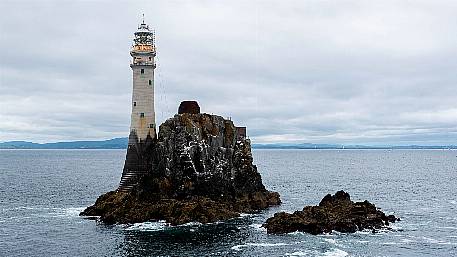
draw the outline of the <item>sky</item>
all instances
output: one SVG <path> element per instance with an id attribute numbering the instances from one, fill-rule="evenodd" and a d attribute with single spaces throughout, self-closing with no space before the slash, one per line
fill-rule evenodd
<path id="1" fill-rule="evenodd" d="M 248 134 L 254 143 L 322 143 L 388 145 L 448 145 L 457 143 L 457 1 L 389 1 L 333 1 L 313 0 L 291 1 L 25 1 L 0 0 L 0 141 L 23 140 L 37 142 L 97 140 L 128 136 L 130 123 L 132 79 L 130 50 L 134 33 L 144 12 L 145 21 L 157 31 L 157 65 L 155 81 L 156 118 L 158 125 L 176 113 L 180 102 L 184 100 L 197 100 L 203 112 L 216 114 L 232 119 L 237 126 L 247 126 Z"/>

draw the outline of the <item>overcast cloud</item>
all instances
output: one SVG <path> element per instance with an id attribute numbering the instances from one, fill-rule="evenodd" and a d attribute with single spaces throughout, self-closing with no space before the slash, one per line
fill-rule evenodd
<path id="1" fill-rule="evenodd" d="M 181 100 L 198 100 L 203 111 L 229 117 L 238 125 L 246 125 L 250 136 L 255 143 L 296 142 L 360 144 L 457 144 L 457 1 L 168 1 L 12 1 L 0 0 L 0 141 L 21 140 L 40 142 L 127 137 L 129 132 L 132 88 L 129 52 L 133 36 L 144 12 L 146 22 L 156 29 L 158 49 L 158 68 L 155 80 L 157 120 L 159 124 L 175 113 Z"/>

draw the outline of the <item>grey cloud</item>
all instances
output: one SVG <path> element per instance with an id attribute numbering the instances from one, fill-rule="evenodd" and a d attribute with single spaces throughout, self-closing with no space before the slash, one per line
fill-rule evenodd
<path id="1" fill-rule="evenodd" d="M 455 144 L 457 140 L 457 68 L 457 38 L 453 24 L 457 24 L 457 4 L 453 1 L 337 1 L 226 1 L 141 1 L 137 2 L 35 1 L 2 1 L 0 7 L 0 141 L 17 140 L 47 141 L 108 138 L 128 135 L 130 104 L 131 78 L 129 50 L 133 33 L 144 11 L 147 22 L 157 30 L 158 66 L 155 83 L 157 119 L 159 123 L 174 114 L 180 100 L 197 99 L 204 111 L 230 117 L 238 124 L 248 126 L 250 136 L 256 143 L 277 142 L 355 143 L 387 144 Z"/>

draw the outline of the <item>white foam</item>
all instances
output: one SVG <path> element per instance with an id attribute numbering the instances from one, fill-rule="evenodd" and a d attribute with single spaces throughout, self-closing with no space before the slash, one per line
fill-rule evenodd
<path id="1" fill-rule="evenodd" d="M 422 236 L 424 237 L 421 238 L 424 239 L 426 242 L 434 244 L 433 243 L 437 244 L 435 243 L 439 243 L 443 242 L 436 239 Z"/>
<path id="2" fill-rule="evenodd" d="M 336 240 L 334 239 L 326 238 L 323 240 L 332 244 L 336 244 Z"/>
<path id="3" fill-rule="evenodd" d="M 270 247 L 283 246 L 288 245 L 290 244 L 282 243 L 249 243 L 241 245 L 236 245 L 230 248 L 233 250 L 240 251 L 242 247 L 243 248 L 252 246 L 255 247 Z"/>
<path id="4" fill-rule="evenodd" d="M 131 225 L 129 225 L 124 227 L 125 230 L 130 231 L 136 230 L 141 231 L 158 231 L 163 230 L 171 225 L 165 222 L 167 221 L 160 220 L 162 221 L 152 222 L 135 223 Z"/>
<path id="5" fill-rule="evenodd" d="M 348 255 L 348 253 L 342 250 L 336 248 L 330 251 L 328 251 L 322 254 L 321 256 L 326 257 L 344 257 Z"/>
<path id="6" fill-rule="evenodd" d="M 266 232 L 266 228 L 262 227 L 262 224 L 251 224 L 248 226 L 254 228 L 259 231 Z"/>
<path id="7" fill-rule="evenodd" d="M 238 216 L 243 217 L 251 217 L 255 215 L 256 214 L 244 213 L 240 213 L 240 215 Z"/>
<path id="8" fill-rule="evenodd" d="M 47 214 L 50 215 L 52 217 L 78 217 L 81 212 L 86 208 L 84 207 L 71 207 L 67 208 L 52 208 L 53 212 Z"/>
<path id="9" fill-rule="evenodd" d="M 240 248 L 247 247 L 247 245 L 234 245 L 236 246 L 232 246 L 231 249 L 236 251 L 240 251 L 242 249 Z"/>
<path id="10" fill-rule="evenodd" d="M 451 242 L 440 242 L 436 244 L 443 245 L 457 245 L 457 243 Z"/>
<path id="11" fill-rule="evenodd" d="M 402 231 L 403 229 L 403 228 L 397 225 L 391 224 L 390 224 L 389 228 L 395 231 Z"/>
<path id="12" fill-rule="evenodd" d="M 416 241 L 409 239 L 408 239 L 401 239 L 401 242 L 404 243 L 411 243 Z"/>
<path id="13" fill-rule="evenodd" d="M 199 226 L 204 225 L 202 223 L 198 222 L 189 222 L 188 223 L 177 225 L 179 227 L 196 226 Z M 214 222 L 216 223 L 206 223 L 209 224 L 216 224 L 219 222 Z"/>
<path id="14" fill-rule="evenodd" d="M 40 207 L 36 206 L 38 207 L 30 206 L 18 206 L 20 207 L 8 208 L 3 208 L 2 211 L 20 210 L 49 210 L 53 208 L 47 207 Z"/>
<path id="15" fill-rule="evenodd" d="M 398 243 L 394 242 L 385 242 L 380 244 L 384 245 L 395 245 Z"/>
<path id="16" fill-rule="evenodd" d="M 338 242 L 334 239 L 330 238 L 324 238 L 324 242 L 325 241 L 336 246 L 340 246 L 340 247 L 343 245 L 336 243 Z"/>
<path id="17" fill-rule="evenodd" d="M 452 227 L 448 226 L 450 227 L 439 227 L 437 228 L 446 229 L 457 230 L 457 227 Z"/>
<path id="18" fill-rule="evenodd" d="M 287 233 L 287 235 L 294 235 L 292 236 L 299 235 L 306 235 L 307 233 L 299 231 L 295 231 L 293 232 Z"/>
<path id="19" fill-rule="evenodd" d="M 64 213 L 69 216 L 79 216 L 79 215 L 83 210 L 84 212 L 85 207 L 69 207 L 71 208 L 67 208 L 63 210 Z"/>
<path id="20" fill-rule="evenodd" d="M 284 255 L 289 256 L 306 256 L 314 254 L 316 252 L 310 251 L 297 251 L 292 253 L 287 253 Z"/>

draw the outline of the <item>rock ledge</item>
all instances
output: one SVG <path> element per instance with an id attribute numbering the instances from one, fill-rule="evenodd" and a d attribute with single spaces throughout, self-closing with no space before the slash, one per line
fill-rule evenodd
<path id="1" fill-rule="evenodd" d="M 361 202 L 351 202 L 349 194 L 343 191 L 339 191 L 334 195 L 327 194 L 321 201 L 318 206 L 305 206 L 302 211 L 297 211 L 291 214 L 283 212 L 276 213 L 273 217 L 269 218 L 263 226 L 267 229 L 267 232 L 276 234 L 293 232 L 298 231 L 314 234 L 331 233 L 334 229 L 335 231 L 352 233 L 364 229 L 372 229 L 374 230 L 386 227 L 392 222 L 400 220 L 393 215 L 386 215 L 381 211 L 376 208 L 376 206 L 367 201 Z"/>

